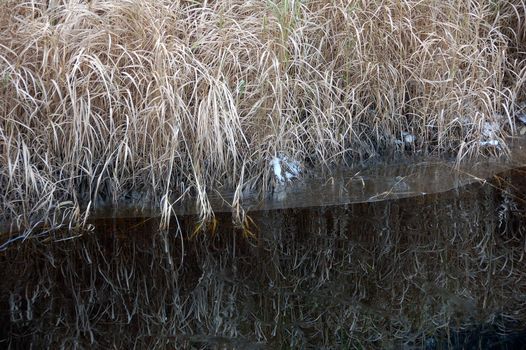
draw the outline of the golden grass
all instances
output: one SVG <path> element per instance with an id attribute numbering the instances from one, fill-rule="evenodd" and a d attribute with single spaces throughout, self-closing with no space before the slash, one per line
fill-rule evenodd
<path id="1" fill-rule="evenodd" d="M 392 0 L 332 1 L 241 1 L 77 0 L 23 1 L 5 0 L 0 2 L 0 178 L 2 209 L 1 219 L 22 226 L 82 222 L 102 198 L 115 202 L 139 192 L 141 201 L 152 200 L 163 211 L 166 225 L 174 200 L 191 191 L 197 195 L 204 219 L 213 215 L 206 194 L 216 186 L 230 186 L 238 194 L 247 189 L 269 190 L 271 175 L 268 161 L 280 153 L 311 166 L 338 164 L 373 155 L 394 147 L 433 153 L 451 152 L 461 157 L 480 154 L 486 122 L 500 125 L 495 135 L 505 152 L 504 138 L 515 131 L 514 115 L 520 102 L 526 99 L 525 4 L 521 1 Z M 396 142 L 404 132 L 416 136 L 409 147 Z M 237 212 L 243 212 L 238 203 L 232 203 Z"/>

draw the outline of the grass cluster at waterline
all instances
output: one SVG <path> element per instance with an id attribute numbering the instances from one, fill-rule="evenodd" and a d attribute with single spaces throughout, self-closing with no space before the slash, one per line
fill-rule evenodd
<path id="1" fill-rule="evenodd" d="M 287 157 L 307 167 L 340 164 L 394 148 L 435 153 L 452 152 L 461 158 L 487 151 L 506 151 L 505 137 L 514 133 L 520 103 L 526 99 L 525 6 L 521 1 L 388 0 L 380 1 L 137 1 L 133 0 L 83 1 L 4 1 L 0 3 L 0 176 L 1 220 L 25 227 L 82 222 L 101 199 L 117 202 L 125 198 L 151 199 L 168 219 L 172 204 L 192 192 L 197 196 L 204 218 L 212 216 L 206 193 L 223 185 L 238 191 L 233 204 L 237 211 L 243 190 L 269 190 L 275 181 L 269 162 L 278 157 Z"/>

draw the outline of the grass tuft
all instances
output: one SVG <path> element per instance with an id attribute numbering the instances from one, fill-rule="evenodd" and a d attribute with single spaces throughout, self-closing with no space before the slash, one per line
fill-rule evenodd
<path id="1" fill-rule="evenodd" d="M 515 113 L 526 97 L 526 21 L 524 1 L 385 0 L 343 1 L 247 1 L 81 0 L 27 1 L 4 0 L 0 4 L 0 197 L 3 204 L 0 221 L 9 221 L 19 227 L 82 223 L 101 202 L 118 202 L 129 197 L 154 201 L 163 212 L 167 226 L 174 201 L 194 192 L 197 196 L 203 219 L 214 217 L 206 195 L 217 186 L 229 186 L 239 194 L 248 189 L 269 190 L 272 175 L 268 163 L 279 153 L 311 166 L 340 164 L 395 148 L 432 153 L 454 153 L 461 159 L 483 153 L 506 151 L 505 138 L 515 132 Z M 480 146 L 488 140 L 487 125 L 498 125 L 490 137 L 499 142 L 500 149 Z M 412 134 L 410 146 L 399 140 Z M 238 202 L 232 204 L 236 212 L 242 212 Z"/>

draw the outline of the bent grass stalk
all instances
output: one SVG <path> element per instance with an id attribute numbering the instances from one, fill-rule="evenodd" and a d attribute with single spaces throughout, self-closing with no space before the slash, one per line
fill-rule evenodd
<path id="1" fill-rule="evenodd" d="M 487 152 L 480 145 L 486 123 L 497 123 L 500 128 L 495 136 L 505 152 L 504 138 L 515 131 L 514 116 L 518 105 L 526 99 L 525 4 L 517 0 L 489 4 L 485 1 L 364 1 L 213 1 L 209 2 L 112 0 L 87 2 L 72 0 L 22 2 L 9 0 L 0 2 L 0 182 L 3 207 L 0 219 L 21 227 L 82 223 L 103 202 L 116 202 L 138 195 L 141 201 L 158 204 L 167 226 L 174 201 L 184 193 L 195 192 L 203 221 L 214 216 L 207 197 L 210 190 L 222 185 L 236 190 L 236 221 L 244 222 L 238 196 L 246 189 L 270 190 L 269 160 L 280 153 L 313 166 L 340 164 L 399 146 L 396 142 L 402 132 L 416 136 L 410 148 L 431 153 L 452 152 L 460 159 Z"/>

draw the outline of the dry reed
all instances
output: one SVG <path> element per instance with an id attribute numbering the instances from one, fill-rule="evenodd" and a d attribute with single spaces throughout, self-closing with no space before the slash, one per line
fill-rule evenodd
<path id="1" fill-rule="evenodd" d="M 515 132 L 515 113 L 526 96 L 523 86 L 526 79 L 525 48 L 525 5 L 523 1 L 388 0 L 336 1 L 239 1 L 77 0 L 23 1 L 5 0 L 0 3 L 0 181 L 2 208 L 0 219 L 27 230 L 36 225 L 82 224 L 92 209 L 103 201 L 115 202 L 132 199 L 157 203 L 164 215 L 165 227 L 174 201 L 192 192 L 197 196 L 204 219 L 213 215 L 206 194 L 218 186 L 232 187 L 238 196 L 246 190 L 268 190 L 272 185 L 269 161 L 280 153 L 309 166 L 335 165 L 371 156 L 393 148 L 434 153 L 452 152 L 461 159 L 484 151 L 479 142 L 487 140 L 486 125 L 498 125 L 492 136 L 505 152 L 504 137 Z M 406 133 L 415 136 L 408 146 L 398 141 Z M 241 214 L 239 203 L 232 203 Z"/>

